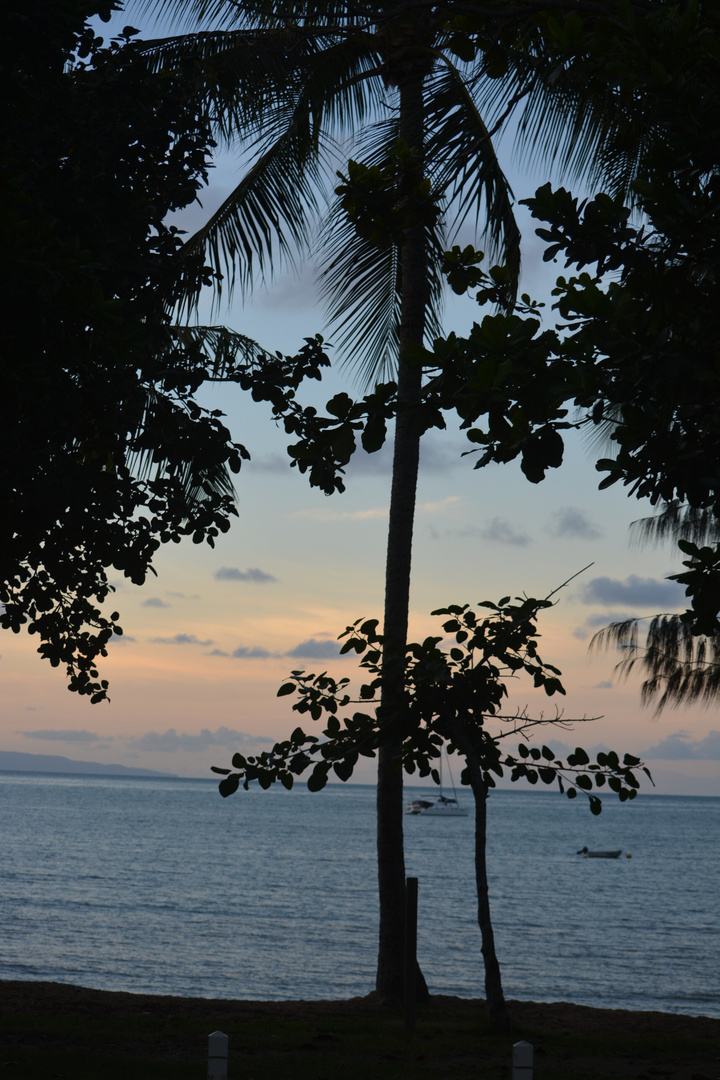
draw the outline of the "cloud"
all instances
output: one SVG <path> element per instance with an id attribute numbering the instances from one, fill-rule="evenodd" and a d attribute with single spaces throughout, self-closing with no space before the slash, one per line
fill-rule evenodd
<path id="1" fill-rule="evenodd" d="M 336 641 L 311 638 L 299 644 L 293 649 L 284 654 L 288 657 L 315 659 L 333 659 L 339 656 L 340 647 Z"/>
<path id="2" fill-rule="evenodd" d="M 143 606 L 147 607 L 156 608 L 167 608 L 171 607 L 171 606 L 158 597 L 151 597 L 143 602 Z"/>
<path id="3" fill-rule="evenodd" d="M 235 649 L 231 655 L 233 658 L 246 659 L 265 659 L 278 654 L 274 654 L 262 647 L 246 647 L 242 646 Z"/>
<path id="4" fill-rule="evenodd" d="M 573 636 L 581 640 L 584 640 L 599 629 L 606 627 L 613 623 L 624 622 L 633 619 L 644 618 L 634 613 L 611 611 L 590 614 L 583 624 L 577 627 L 573 632 Z"/>
<path id="5" fill-rule="evenodd" d="M 426 437 L 422 440 L 420 452 L 421 466 L 424 474 L 429 471 L 444 472 L 451 468 L 461 466 L 467 469 L 467 462 L 463 458 L 463 454 L 474 448 L 465 441 L 451 441 L 446 438 Z"/>
<path id="6" fill-rule="evenodd" d="M 136 640 L 135 636 L 124 634 L 121 635 L 117 634 L 113 634 L 107 643 L 110 645 L 115 645 L 124 646 L 130 643 L 134 643 Z"/>
<path id="7" fill-rule="evenodd" d="M 108 740 L 106 736 L 102 737 L 95 733 L 86 730 L 70 729 L 42 729 L 44 730 L 22 731 L 18 731 L 17 733 L 29 738 L 47 741 L 55 741 L 73 743 L 94 743 Z"/>
<path id="8" fill-rule="evenodd" d="M 421 468 L 424 474 L 446 472 L 450 469 L 464 464 L 462 460 L 462 454 L 465 449 L 465 444 L 451 443 L 442 439 L 435 439 L 426 436 L 421 443 Z M 392 438 L 388 438 L 380 449 L 373 453 L 367 453 L 359 443 L 346 468 L 346 473 L 352 476 L 375 475 L 390 475 L 392 471 L 393 449 Z"/>
<path id="9" fill-rule="evenodd" d="M 329 509 L 319 508 L 306 509 L 293 512 L 292 517 L 304 517 L 320 521 L 356 521 L 372 519 L 385 519 L 388 514 L 388 506 L 384 506 L 357 511 L 334 511 Z"/>
<path id="10" fill-rule="evenodd" d="M 625 581 L 604 577 L 595 578 L 582 589 L 580 594 L 583 602 L 589 604 L 597 603 L 605 605 L 619 604 L 625 606 L 635 606 L 659 608 L 667 607 L 676 608 L 683 605 L 684 593 L 682 586 L 674 582 L 649 578 L 641 578 L 636 575 L 630 575 Z"/>
<path id="11" fill-rule="evenodd" d="M 196 600 L 200 598 L 199 594 L 184 594 L 183 592 L 175 591 L 168 591 L 167 595 L 174 598 Z"/>
<path id="12" fill-rule="evenodd" d="M 468 445 L 460 442 L 449 443 L 447 439 L 437 439 L 427 436 L 421 442 L 421 467 L 424 473 L 432 473 L 445 472 L 451 468 L 465 465 L 462 455 Z M 358 439 L 356 449 L 345 468 L 346 476 L 367 476 L 390 475 L 392 471 L 393 448 L 391 432 L 380 450 L 370 453 L 366 452 Z M 291 457 L 279 453 L 272 453 L 260 456 L 253 455 L 252 461 L 246 467 L 255 470 L 277 473 L 287 473 L 291 465 Z"/>
<path id="13" fill-rule="evenodd" d="M 322 508 L 314 508 L 295 511 L 292 516 L 299 517 L 304 517 L 320 521 L 357 521 L 379 519 L 386 519 L 388 515 L 388 507 L 386 505 L 355 511 L 339 511 Z M 442 500 L 418 504 L 416 511 L 434 515 L 445 513 L 451 505 L 460 501 L 460 496 L 450 496 Z"/>
<path id="14" fill-rule="evenodd" d="M 213 747 L 222 747 L 237 750 L 240 746 L 274 745 L 275 740 L 271 738 L 238 731 L 223 726 L 213 731 L 206 728 L 196 734 L 183 732 L 179 734 L 173 727 L 162 733 L 151 731 L 141 736 L 128 739 L 128 747 L 136 751 L 145 751 L 172 752 L 185 751 L 198 752 Z"/>
<path id="15" fill-rule="evenodd" d="M 275 583 L 278 579 L 272 575 L 258 568 L 249 568 L 244 571 L 237 568 L 227 567 L 222 567 L 214 574 L 215 580 L 228 581 L 235 581 L 250 582 L 256 584 Z"/>
<path id="16" fill-rule="evenodd" d="M 264 659 L 277 657 L 282 654 L 271 652 L 263 647 L 257 646 L 254 647 L 240 646 L 231 653 L 217 648 L 210 651 L 208 655 L 226 658 L 247 659 Z"/>
<path id="17" fill-rule="evenodd" d="M 460 535 L 467 535 L 476 536 L 492 542 L 516 546 L 527 546 L 531 541 L 530 536 L 517 530 L 507 521 L 496 516 L 483 528 L 468 528 L 460 531 Z"/>
<path id="18" fill-rule="evenodd" d="M 202 640 L 198 639 L 194 634 L 179 633 L 170 638 L 161 637 L 151 638 L 152 643 L 156 643 L 172 645 L 184 645 L 189 644 L 205 646 L 213 644 L 212 639 Z"/>
<path id="19" fill-rule="evenodd" d="M 244 745 L 274 745 L 276 741 L 273 737 L 263 736 L 256 734 L 243 732 L 223 726 L 215 730 L 214 736 L 217 745 L 223 745 L 233 749 L 238 742 Z"/>
<path id="20" fill-rule="evenodd" d="M 590 539 L 598 539 L 603 535 L 587 518 L 581 510 L 571 507 L 566 507 L 560 509 L 552 515 L 546 530 L 550 535 L 556 538 Z"/>
<path id="21" fill-rule="evenodd" d="M 460 496 L 449 496 L 444 499 L 437 501 L 422 503 L 418 504 L 417 509 L 420 512 L 427 513 L 435 515 L 443 513 L 449 509 L 455 504 L 461 501 Z"/>
<path id="22" fill-rule="evenodd" d="M 288 455 L 284 455 L 277 453 L 266 454 L 268 455 L 256 456 L 254 455 L 249 463 L 243 464 L 243 468 L 247 469 L 263 471 L 275 473 L 283 473 L 288 471 L 291 466 L 292 459 Z"/>
<path id="23" fill-rule="evenodd" d="M 649 759 L 682 760 L 720 760 L 720 731 L 712 730 L 702 739 L 692 742 L 688 730 L 681 730 L 668 736 L 659 743 L 642 751 L 639 756 Z"/>
<path id="24" fill-rule="evenodd" d="M 585 625 L 589 628 L 593 628 L 603 627 L 616 622 L 624 622 L 632 619 L 643 618 L 635 614 L 631 614 L 627 612 L 607 611 L 605 612 L 595 613 L 589 616 L 585 621 Z"/>
<path id="25" fill-rule="evenodd" d="M 614 689 L 614 684 L 610 681 L 605 680 L 593 685 L 591 688 L 594 689 Z"/>
<path id="26" fill-rule="evenodd" d="M 314 270 L 305 266 L 300 272 L 288 272 L 277 276 L 273 281 L 271 288 L 259 289 L 253 294 L 253 303 L 259 309 L 268 309 L 277 318 L 277 311 L 298 311 L 305 315 L 318 305 L 317 277 Z M 322 323 L 322 316 L 318 314 L 318 321 Z"/>
<path id="27" fill-rule="evenodd" d="M 351 458 L 346 468 L 346 474 L 354 476 L 366 476 L 388 475 L 392 474 L 393 455 L 392 440 L 388 439 L 379 450 L 373 453 L 367 453 L 360 444 Z"/>

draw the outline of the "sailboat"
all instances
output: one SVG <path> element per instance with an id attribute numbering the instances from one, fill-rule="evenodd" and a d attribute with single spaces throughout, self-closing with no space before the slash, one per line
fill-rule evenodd
<path id="1" fill-rule="evenodd" d="M 450 768 L 449 761 L 445 754 L 453 792 L 453 797 L 447 796 L 443 793 L 442 780 L 442 756 L 440 763 L 441 774 L 440 779 L 440 795 L 432 798 L 424 797 L 413 799 L 406 807 L 404 813 L 408 815 L 417 815 L 443 817 L 463 817 L 468 816 L 468 810 L 460 805 L 457 799 L 454 782 Z"/>

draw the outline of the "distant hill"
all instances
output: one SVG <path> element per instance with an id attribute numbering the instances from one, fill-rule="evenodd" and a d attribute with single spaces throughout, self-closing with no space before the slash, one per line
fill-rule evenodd
<path id="1" fill-rule="evenodd" d="M 136 776 L 173 776 L 173 774 L 135 767 L 127 767 L 122 765 L 73 760 L 59 755 L 48 755 L 6 751 L 0 751 L 0 770 L 63 773 Z"/>

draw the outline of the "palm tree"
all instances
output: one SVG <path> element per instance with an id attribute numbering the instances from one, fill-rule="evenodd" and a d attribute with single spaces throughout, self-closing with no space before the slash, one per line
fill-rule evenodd
<path id="1" fill-rule="evenodd" d="M 619 676 L 625 678 L 638 668 L 645 676 L 641 689 L 642 705 L 654 705 L 656 716 L 667 707 L 677 708 L 695 703 L 712 704 L 720 697 L 720 639 L 718 635 L 698 634 L 692 620 L 674 612 L 654 615 L 647 626 L 644 643 L 639 638 L 641 619 L 633 618 L 614 623 L 595 634 L 590 644 L 591 651 L 613 647 L 621 651 L 622 658 L 615 668 Z M 693 507 L 676 499 L 662 505 L 654 515 L 634 522 L 632 528 L 637 545 L 684 540 L 696 545 L 717 544 L 720 539 L 720 522 L 710 509 Z"/>
<path id="2" fill-rule="evenodd" d="M 422 369 L 412 358 L 412 346 L 422 345 L 439 327 L 441 292 L 438 256 L 445 246 L 445 226 L 457 228 L 470 216 L 481 222 L 489 252 L 509 266 L 511 300 L 519 272 L 520 234 L 512 212 L 513 195 L 493 149 L 492 130 L 521 103 L 530 146 L 569 159 L 575 150 L 585 165 L 605 132 L 598 113 L 582 112 L 579 95 L 569 90 L 548 97 L 541 37 L 518 3 L 512 15 L 525 26 L 522 49 L 497 45 L 489 59 L 449 29 L 457 3 L 422 0 L 355 5 L 345 2 L 267 2 L 257 7 L 228 0 L 147 0 L 143 9 L 170 14 L 204 28 L 146 44 L 146 53 L 157 66 L 194 62 L 205 74 L 205 92 L 214 109 L 219 137 L 240 148 L 247 168 L 237 187 L 187 246 L 204 248 L 206 257 L 235 284 L 247 286 L 276 260 L 291 260 L 306 247 L 343 148 L 352 136 L 370 165 L 390 166 L 400 145 L 406 150 L 395 184 L 398 206 L 407 201 L 423 179 L 429 179 L 442 215 L 437 223 L 409 222 L 395 242 L 379 245 L 359 235 L 352 222 L 335 208 L 322 238 L 329 266 L 322 281 L 345 358 L 371 386 L 380 375 L 393 372 L 398 388 L 386 572 L 384 635 L 386 664 L 379 715 L 388 719 L 402 707 L 403 671 L 409 607 L 412 540 L 420 440 L 412 412 L 422 384 Z M 403 994 L 404 866 L 402 820 L 402 774 L 397 746 L 388 745 L 379 753 L 377 797 L 378 862 L 380 919 L 377 989 L 380 998 L 397 1001 Z M 485 77 L 500 56 L 506 70 L 505 80 Z M 504 18 L 504 10 L 490 4 L 486 20 L 492 38 L 492 19 Z"/>

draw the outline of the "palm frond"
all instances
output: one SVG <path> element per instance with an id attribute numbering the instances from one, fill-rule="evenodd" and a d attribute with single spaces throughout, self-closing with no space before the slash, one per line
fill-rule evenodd
<path id="1" fill-rule="evenodd" d="M 165 485 L 171 483 L 176 493 L 181 493 L 186 519 L 197 517 L 198 509 L 206 502 L 215 503 L 218 495 L 235 503 L 237 498 L 231 474 L 225 465 L 215 462 L 200 461 L 189 451 L 181 461 L 171 466 L 167 460 L 157 460 L 150 451 L 139 450 L 128 455 L 126 466 L 136 480 L 149 484 Z M 152 411 L 153 401 L 149 399 L 147 404 L 148 416 Z"/>
<path id="2" fill-rule="evenodd" d="M 256 131 L 266 114 L 280 107 L 286 108 L 293 98 L 294 74 L 307 53 L 317 54 L 317 42 L 301 39 L 294 33 L 280 31 L 261 33 L 248 30 L 190 32 L 181 36 L 139 41 L 136 50 L 153 73 L 180 71 L 193 90 L 197 103 L 214 121 L 215 133 L 221 140 L 235 142 L 239 132 Z"/>
<path id="3" fill-rule="evenodd" d="M 354 226 L 335 199 L 320 238 L 320 253 L 323 268 L 320 275 L 320 285 L 334 341 L 341 355 L 341 367 L 355 370 L 357 383 L 366 389 L 378 380 L 396 377 L 400 315 L 400 291 L 402 286 L 398 248 L 393 244 L 379 246 L 358 236 Z M 443 295 L 443 280 L 439 271 L 442 253 L 446 247 L 443 226 L 441 221 L 435 228 L 428 230 L 428 303 L 425 332 L 428 342 L 442 333 L 440 318 Z M 384 166 L 391 161 L 398 134 L 397 120 L 393 118 L 373 125 L 366 129 L 358 143 L 358 156 L 365 164 Z"/>
<path id="4" fill-rule="evenodd" d="M 140 11 L 154 17 L 176 17 L 196 23 L 200 21 L 217 25 L 225 28 L 252 25 L 267 28 L 294 26 L 305 28 L 326 28 L 338 25 L 363 25 L 367 23 L 367 14 L 358 9 L 355 14 L 343 0 L 330 0 L 310 2 L 299 2 L 272 0 L 254 5 L 241 3 L 236 0 L 144 0 L 139 6 Z"/>
<path id="5" fill-rule="evenodd" d="M 362 34 L 330 42 L 321 36 L 304 39 L 289 30 L 207 32 L 142 45 L 144 57 L 154 70 L 191 66 L 205 108 L 210 111 L 218 138 L 237 147 L 247 166 L 241 181 L 201 229 L 185 243 L 188 255 L 202 251 L 216 274 L 227 279 L 231 293 L 237 283 L 244 290 L 259 276 L 262 280 L 277 264 L 295 267 L 298 256 L 306 252 L 334 156 L 334 134 L 346 136 L 350 122 L 361 124 L 377 106 L 379 89 L 370 76 L 377 70 L 377 55 L 370 38 Z M 197 293 L 189 298 L 190 308 L 198 302 Z M 222 287 L 218 279 L 217 298 Z"/>
<path id="6" fill-rule="evenodd" d="M 224 464 L 198 458 L 190 445 L 182 458 L 171 462 L 143 449 L 143 432 L 153 423 L 157 407 L 168 408 L 164 398 L 161 403 L 156 395 L 149 392 L 135 430 L 129 434 L 126 467 L 138 481 L 159 483 L 170 482 L 181 492 L 188 509 L 188 517 L 196 515 L 197 507 L 207 500 L 216 500 L 218 495 L 235 500 L 235 491 L 230 472 Z M 247 369 L 261 369 L 265 362 L 274 363 L 276 359 L 250 338 L 222 326 L 175 325 L 168 328 L 168 343 L 173 371 L 184 366 L 190 374 L 197 370 L 198 359 L 204 362 L 203 381 L 226 380 Z"/>
<path id="7" fill-rule="evenodd" d="M 377 379 L 393 377 L 397 361 L 398 344 L 400 271 L 397 246 L 390 244 L 383 248 L 359 237 L 337 202 L 331 209 L 321 241 L 324 268 L 320 275 L 321 294 L 326 304 L 326 312 L 342 367 L 354 369 L 357 384 L 367 387 Z"/>
<path id="8" fill-rule="evenodd" d="M 207 370 L 211 379 L 224 380 L 240 369 L 259 366 L 266 360 L 274 360 L 273 356 L 253 340 L 224 326 L 184 325 L 175 325 L 170 328 L 171 340 L 181 346 L 181 356 L 199 350 L 207 363 Z"/>
<path id="9" fill-rule="evenodd" d="M 377 79 L 379 64 L 376 44 L 369 35 L 313 35 L 305 37 L 293 31 L 233 32 L 219 42 L 215 54 L 209 49 L 195 61 L 200 67 L 199 77 L 208 84 L 207 98 L 219 136 L 230 145 L 241 145 L 250 138 L 266 135 L 268 127 L 276 126 L 279 118 L 293 109 L 296 119 L 305 114 L 309 131 L 323 130 L 330 139 L 343 137 L 377 111 L 382 92 Z"/>
<path id="10" fill-rule="evenodd" d="M 318 196 L 322 186 L 322 165 L 326 150 L 321 136 L 314 140 L 308 137 L 307 116 L 301 113 L 292 115 L 285 129 L 271 146 L 264 150 L 247 171 L 238 185 L 209 219 L 186 243 L 185 250 L 190 254 L 202 250 L 216 274 L 227 275 L 231 294 L 238 281 L 243 289 L 248 288 L 258 273 L 261 278 L 272 272 L 274 257 L 283 265 L 296 267 L 298 253 L 307 250 L 312 232 L 312 221 L 318 210 Z"/>
<path id="11" fill-rule="evenodd" d="M 478 228 L 483 210 L 483 223 L 480 230 L 489 245 L 488 254 L 492 260 L 499 260 L 509 267 L 513 281 L 517 284 L 520 268 L 520 232 L 514 216 L 512 190 L 498 160 L 489 131 L 478 104 L 460 70 L 453 64 L 443 61 L 429 78 L 426 90 L 428 138 L 426 149 L 427 162 L 436 186 L 445 192 L 456 230 L 472 213 Z"/>
<path id="12" fill-rule="evenodd" d="M 315 35 L 310 39 L 312 47 L 296 58 L 293 76 L 298 100 L 303 102 L 315 125 L 321 125 L 333 139 L 341 140 L 359 129 L 381 111 L 385 95 L 384 86 L 378 77 L 381 60 L 376 42 L 371 35 L 359 33 L 326 39 Z"/>
<path id="13" fill-rule="evenodd" d="M 614 87 L 586 66 L 583 56 L 565 64 L 548 51 L 542 36 L 523 36 L 520 48 L 508 50 L 509 68 L 504 76 L 481 82 L 483 107 L 493 118 L 506 109 L 507 102 L 516 98 L 517 104 L 510 116 L 515 132 L 515 153 L 519 163 L 526 168 L 549 167 L 567 183 L 599 184 L 615 196 L 627 196 L 649 136 L 647 125 L 621 98 Z"/>
<path id="14" fill-rule="evenodd" d="M 641 689 L 641 701 L 643 705 L 655 704 L 655 715 L 659 715 L 667 706 L 680 707 L 696 703 L 708 706 L 720 698 L 720 638 L 693 635 L 690 625 L 681 621 L 681 615 L 657 615 L 651 620 L 644 644 L 639 644 L 638 629 L 640 620 L 632 619 L 612 624 L 593 636 L 590 648 L 596 651 L 613 647 L 625 653 L 615 669 L 621 678 L 627 678 L 638 667 L 646 676 Z"/>
<path id="15" fill-rule="evenodd" d="M 353 9 L 338 0 L 310 3 L 274 0 L 257 7 L 226 0 L 147 0 L 145 11 L 180 17 L 211 29 L 182 45 L 178 40 L 159 46 L 158 62 L 176 64 L 194 57 L 219 137 L 237 147 L 247 168 L 239 184 L 205 225 L 187 243 L 188 252 L 204 251 L 215 272 L 225 276 L 231 290 L 268 276 L 276 262 L 293 267 L 306 248 L 325 197 L 325 183 L 332 174 L 336 149 L 349 134 L 359 138 L 363 161 L 382 160 L 395 121 L 369 123 L 391 105 L 382 76 L 383 40 L 371 7 Z M 433 63 L 425 87 L 426 168 L 437 190 L 445 193 L 445 209 L 455 230 L 472 215 L 492 260 L 507 264 L 515 289 L 520 270 L 520 234 L 513 212 L 513 195 L 492 143 L 493 125 L 510 113 L 518 118 L 520 140 L 545 162 L 559 154 L 562 164 L 585 174 L 595 166 L 604 134 L 619 127 L 617 115 L 608 120 L 593 96 L 585 95 L 576 71 L 566 74 L 547 50 L 542 35 L 531 30 L 517 53 L 510 51 L 508 75 L 491 79 L 482 64 L 460 65 L 443 53 L 447 37 L 439 29 L 429 56 Z M 399 271 L 397 252 L 364 243 L 336 210 L 330 210 L 323 233 L 321 285 L 337 341 L 364 381 L 390 372 L 397 345 Z M 430 262 L 428 336 L 439 334 L 442 291 L 437 256 L 444 245 L 439 231 L 429 236 Z M 387 18 L 398 16 L 390 7 Z"/>
<path id="16" fill-rule="evenodd" d="M 674 500 L 668 503 L 662 504 L 654 515 L 634 521 L 630 526 L 633 545 L 639 547 L 682 539 L 698 544 L 716 543 L 720 538 L 720 521 L 710 508 L 693 507 L 678 500 Z"/>

